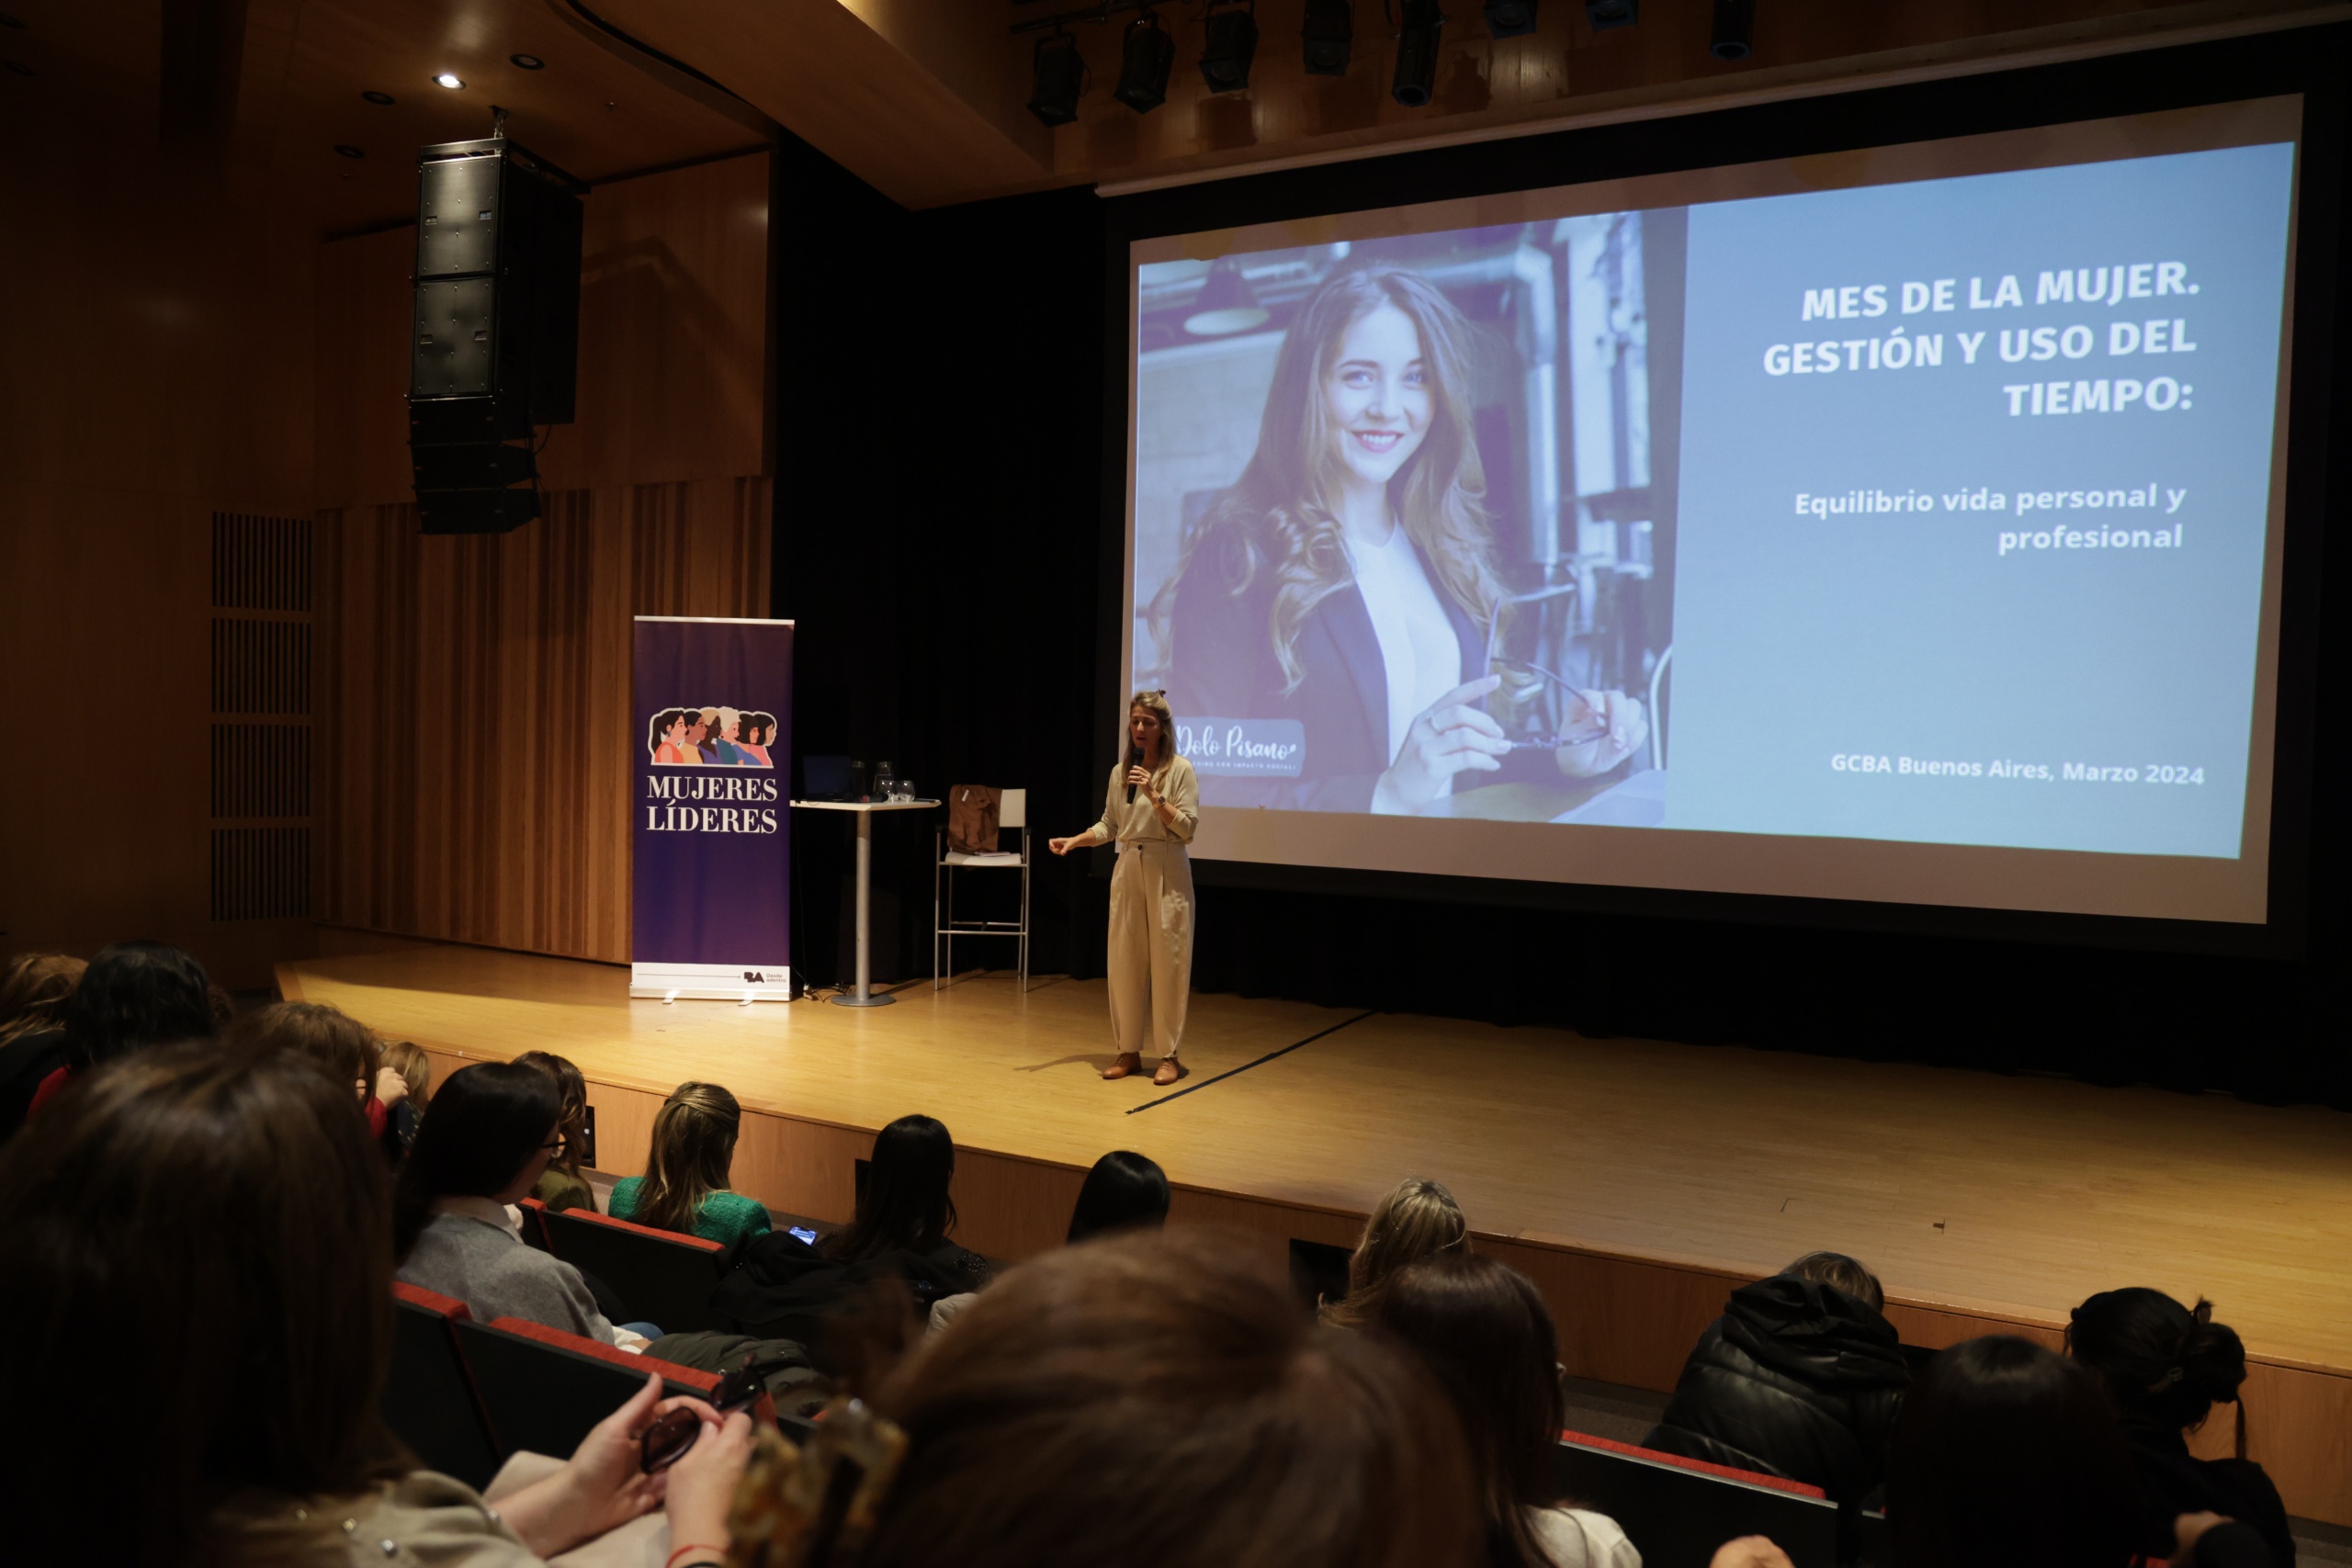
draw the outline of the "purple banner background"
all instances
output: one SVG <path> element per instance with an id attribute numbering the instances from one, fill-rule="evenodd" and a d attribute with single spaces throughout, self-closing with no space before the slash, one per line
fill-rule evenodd
<path id="1" fill-rule="evenodd" d="M 793 627 L 789 622 L 640 619 L 634 626 L 631 725 L 633 842 L 633 963 L 720 964 L 782 970 L 789 965 L 789 801 Z M 651 720 L 665 709 L 722 707 L 775 715 L 777 731 L 767 749 L 773 767 L 655 765 L 650 741 Z M 714 789 L 740 791 L 744 798 L 683 798 Z M 772 813 L 774 830 L 766 830 L 757 813 Z M 673 784 L 682 795 L 673 804 L 664 792 Z"/>

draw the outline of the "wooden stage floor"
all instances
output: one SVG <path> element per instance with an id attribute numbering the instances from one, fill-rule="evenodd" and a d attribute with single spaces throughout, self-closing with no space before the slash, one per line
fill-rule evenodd
<path id="1" fill-rule="evenodd" d="M 967 1152 L 957 1179 L 971 1244 L 1013 1257 L 1051 1243 L 1080 1171 L 1108 1148 L 1135 1147 L 1159 1161 L 1181 1190 L 1177 1216 L 1280 1228 L 1263 1213 L 1289 1213 L 1289 1235 L 1343 1242 L 1380 1192 L 1408 1173 L 1447 1182 L 1479 1233 L 1539 1276 L 1558 1312 L 1596 1314 L 1570 1371 L 1660 1387 L 1690 1341 L 1689 1323 L 1607 1325 L 1628 1315 L 1712 1316 L 1731 1277 L 1761 1275 L 1815 1247 L 1851 1252 L 1881 1275 L 1907 1338 L 1936 1344 L 2010 1323 L 2051 1339 L 2074 1303 L 2102 1288 L 2152 1284 L 2187 1301 L 2207 1295 L 2267 1366 L 2247 1392 L 2258 1457 L 2280 1469 L 2279 1443 L 2324 1446 L 2288 1501 L 2306 1516 L 2352 1524 L 2352 1116 L 2066 1081 L 1572 1034 L 1203 994 L 1192 998 L 1183 1095 L 1095 1076 L 1110 1055 L 1103 985 L 1046 978 L 1023 998 L 1008 976 L 907 986 L 889 1009 L 629 1000 L 623 968 L 461 947 L 409 945 L 281 964 L 285 994 L 336 1003 L 388 1037 L 413 1039 L 445 1056 L 507 1057 L 536 1047 L 569 1055 L 599 1088 L 600 1164 L 623 1175 L 638 1169 L 652 1104 L 687 1077 L 726 1083 L 751 1111 L 802 1129 L 738 1170 L 737 1183 L 781 1209 L 845 1219 L 846 1156 L 799 1156 L 792 1146 L 825 1132 L 853 1145 L 903 1112 L 938 1115 Z M 1046 1213 L 971 1226 L 974 1205 L 1023 1200 Z M 1298 1048 L 1214 1084 L 1209 1078 L 1328 1031 Z M 1034 1177 L 976 1175 L 993 1156 Z"/>

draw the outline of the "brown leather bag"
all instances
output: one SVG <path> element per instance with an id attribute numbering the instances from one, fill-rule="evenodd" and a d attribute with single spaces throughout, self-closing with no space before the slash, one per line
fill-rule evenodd
<path id="1" fill-rule="evenodd" d="M 998 787 L 965 784 L 953 787 L 949 798 L 948 847 L 953 851 L 967 853 L 992 853 L 998 851 L 1001 792 Z"/>

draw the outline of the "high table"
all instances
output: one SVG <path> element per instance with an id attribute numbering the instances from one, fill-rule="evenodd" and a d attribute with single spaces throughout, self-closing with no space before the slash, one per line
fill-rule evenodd
<path id="1" fill-rule="evenodd" d="M 869 938 L 871 829 L 872 815 L 877 812 L 933 809 L 943 804 L 937 800 L 882 800 L 865 802 L 809 800 L 790 801 L 791 807 L 855 813 L 856 839 L 855 908 L 856 912 L 855 983 L 854 991 L 829 998 L 833 1004 L 851 1007 L 877 1007 L 894 1004 L 896 998 L 888 994 L 876 995 L 871 991 L 869 973 Z"/>

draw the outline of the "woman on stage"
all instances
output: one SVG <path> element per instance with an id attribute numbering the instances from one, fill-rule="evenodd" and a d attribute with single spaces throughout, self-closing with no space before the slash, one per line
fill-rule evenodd
<path id="1" fill-rule="evenodd" d="M 1193 897 L 1186 850 L 1198 823 L 1198 782 L 1191 763 L 1175 750 L 1173 720 L 1163 693 L 1141 691 L 1131 699 L 1127 725 L 1130 748 L 1125 762 L 1112 771 L 1103 818 L 1080 835 L 1048 840 L 1055 855 L 1115 840 L 1120 847 L 1112 883 L 1108 951 L 1109 988 L 1117 1060 L 1102 1076 L 1114 1080 L 1140 1071 L 1147 1040 L 1158 1052 L 1155 1084 L 1171 1085 L 1187 1073 L 1178 1057 L 1189 992 Z"/>

